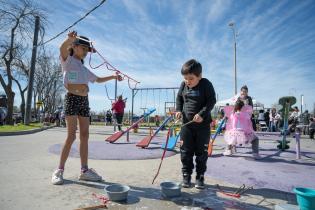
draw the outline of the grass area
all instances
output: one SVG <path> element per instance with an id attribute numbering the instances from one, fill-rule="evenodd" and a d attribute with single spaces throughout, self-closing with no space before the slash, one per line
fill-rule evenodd
<path id="1" fill-rule="evenodd" d="M 32 123 L 29 125 L 19 124 L 12 126 L 13 125 L 8 125 L 0 126 L 0 132 L 13 132 L 18 131 L 29 130 L 38 128 L 42 127 L 42 124 L 40 123 Z"/>

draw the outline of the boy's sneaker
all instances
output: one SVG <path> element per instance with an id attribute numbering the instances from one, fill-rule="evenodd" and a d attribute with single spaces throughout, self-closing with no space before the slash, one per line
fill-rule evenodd
<path id="1" fill-rule="evenodd" d="M 79 180 L 92 181 L 101 181 L 102 179 L 102 177 L 98 175 L 96 171 L 93 169 L 91 168 L 86 171 L 85 172 L 81 172 L 81 174 L 79 176 Z"/>
<path id="2" fill-rule="evenodd" d="M 63 178 L 63 174 L 64 170 L 60 169 L 58 169 L 52 174 L 52 178 L 51 180 L 52 184 L 57 185 L 62 185 L 64 181 Z"/>
<path id="3" fill-rule="evenodd" d="M 253 153 L 252 155 L 255 160 L 259 160 L 263 158 L 257 153 Z"/>
<path id="4" fill-rule="evenodd" d="M 197 175 L 196 177 L 196 181 L 195 186 L 197 189 L 205 189 L 204 179 L 204 175 Z"/>
<path id="5" fill-rule="evenodd" d="M 183 178 L 182 187 L 186 188 L 190 188 L 191 186 L 191 175 L 185 174 L 184 173 Z"/>
<path id="6" fill-rule="evenodd" d="M 230 149 L 226 149 L 223 153 L 224 156 L 231 156 L 232 154 L 232 150 Z"/>

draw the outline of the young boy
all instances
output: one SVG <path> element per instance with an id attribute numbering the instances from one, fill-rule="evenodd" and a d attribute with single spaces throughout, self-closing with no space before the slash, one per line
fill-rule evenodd
<path id="1" fill-rule="evenodd" d="M 185 79 L 181 84 L 176 101 L 176 119 L 182 118 L 184 124 L 190 121 L 194 121 L 194 122 L 181 128 L 180 136 L 181 140 L 181 147 L 180 147 L 182 167 L 183 179 L 182 187 L 189 188 L 191 185 L 191 176 L 194 166 L 193 160 L 194 154 L 196 157 L 195 161 L 196 163 L 196 180 L 195 187 L 198 189 L 204 189 L 204 174 L 207 168 L 206 164 L 208 157 L 207 151 L 210 138 L 210 124 L 212 120 L 210 113 L 216 102 L 215 92 L 211 82 L 207 79 L 202 77 L 202 67 L 200 63 L 193 59 L 191 59 L 182 66 L 181 73 Z"/>

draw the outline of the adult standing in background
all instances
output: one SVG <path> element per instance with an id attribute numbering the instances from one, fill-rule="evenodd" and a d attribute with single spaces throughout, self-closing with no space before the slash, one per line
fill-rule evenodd
<path id="1" fill-rule="evenodd" d="M 249 105 L 253 107 L 253 104 L 252 97 L 248 95 L 248 87 L 245 85 L 241 87 L 241 90 L 240 95 L 238 99 L 242 100 L 244 103 L 244 105 Z"/>
<path id="2" fill-rule="evenodd" d="M 270 116 L 270 109 L 266 109 L 268 110 L 264 113 L 264 117 L 266 124 L 267 122 L 268 130 L 270 131 L 271 130 L 270 125 L 270 119 L 271 121 Z"/>
<path id="3" fill-rule="evenodd" d="M 112 114 L 111 110 L 107 110 L 106 115 L 106 120 L 104 121 L 106 121 L 105 125 L 111 125 L 112 123 Z"/>
<path id="4" fill-rule="evenodd" d="M 253 104 L 252 97 L 248 95 L 248 87 L 245 85 L 241 87 L 240 97 L 239 95 L 238 99 L 242 101 L 243 101 L 244 105 L 250 105 L 253 109 Z M 251 118 L 252 124 L 254 131 L 256 131 L 256 124 L 253 114 Z"/>
<path id="5" fill-rule="evenodd" d="M 272 108 L 269 116 L 269 131 L 272 132 L 276 132 L 276 119 L 277 113 L 276 108 Z"/>
<path id="6" fill-rule="evenodd" d="M 304 110 L 306 111 L 302 114 L 303 130 L 303 135 L 307 135 L 309 132 L 308 126 L 310 121 L 310 115 L 308 111 L 309 110 Z"/>
<path id="7" fill-rule="evenodd" d="M 124 112 L 124 110 L 126 103 L 125 105 L 125 100 L 123 100 L 122 95 L 119 95 L 117 99 L 117 101 L 116 101 L 112 104 L 112 108 L 113 114 L 115 118 L 118 125 L 118 130 L 120 131 L 123 129 L 121 129 Z"/>

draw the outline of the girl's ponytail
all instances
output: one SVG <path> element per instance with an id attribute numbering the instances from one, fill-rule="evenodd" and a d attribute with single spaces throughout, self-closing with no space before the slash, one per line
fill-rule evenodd
<path id="1" fill-rule="evenodd" d="M 73 56 L 74 52 L 73 47 L 71 46 L 69 47 L 67 48 L 69 49 L 67 49 L 69 53 L 70 56 Z"/>
<path id="2" fill-rule="evenodd" d="M 72 46 L 69 46 L 67 50 L 68 50 L 69 54 L 69 56 L 73 56 L 74 52 L 74 50 Z M 81 58 L 81 63 L 84 64 L 84 62 Z"/>
<path id="3" fill-rule="evenodd" d="M 244 102 L 242 100 L 238 99 L 235 103 L 234 108 L 234 113 L 241 110 L 244 105 Z"/>

